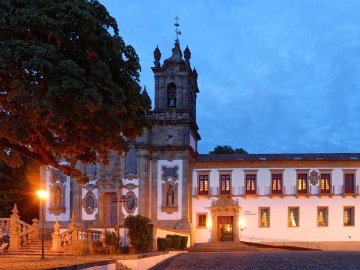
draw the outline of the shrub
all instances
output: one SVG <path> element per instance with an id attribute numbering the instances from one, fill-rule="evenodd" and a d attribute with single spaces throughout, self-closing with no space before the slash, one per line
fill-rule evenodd
<path id="1" fill-rule="evenodd" d="M 114 232 L 110 232 L 109 230 L 105 229 L 104 234 L 104 242 L 109 251 L 110 255 L 113 252 L 119 253 L 120 251 L 120 237 Z"/>
<path id="2" fill-rule="evenodd" d="M 171 240 L 171 248 L 174 249 L 180 249 L 181 241 L 181 236 L 179 235 L 167 235 L 166 238 L 170 238 Z"/>
<path id="3" fill-rule="evenodd" d="M 144 252 L 149 251 L 151 246 L 152 240 L 152 229 L 150 225 L 150 219 L 146 217 L 139 215 L 134 216 L 130 215 L 126 217 L 125 221 L 125 225 L 128 230 L 128 235 L 130 239 L 130 244 L 134 247 L 136 252 Z"/>
<path id="4" fill-rule="evenodd" d="M 188 237 L 189 236 L 181 236 L 180 250 L 181 249 L 185 249 L 187 247 Z"/>
<path id="5" fill-rule="evenodd" d="M 162 251 L 169 250 L 171 246 L 171 239 L 169 238 L 162 238 L 158 237 L 157 240 L 157 246 L 159 251 Z"/>

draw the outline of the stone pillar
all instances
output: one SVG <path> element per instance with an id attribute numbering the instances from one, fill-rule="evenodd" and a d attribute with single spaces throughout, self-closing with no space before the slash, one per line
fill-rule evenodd
<path id="1" fill-rule="evenodd" d="M 18 230 L 18 225 L 20 218 L 19 214 L 18 216 L 19 211 L 17 209 L 17 205 L 15 204 L 13 209 L 12 212 L 14 214 L 10 215 L 10 235 L 9 233 L 10 243 L 9 250 L 19 250 L 20 246 L 20 240 Z"/>
<path id="2" fill-rule="evenodd" d="M 71 220 L 70 218 L 71 224 L 69 226 L 69 230 L 72 230 L 72 242 L 76 242 L 77 240 L 77 227 L 75 223 L 75 213 L 73 210 L 72 215 Z"/>
<path id="3" fill-rule="evenodd" d="M 217 240 L 217 225 L 218 227 L 217 220 L 216 209 L 212 209 L 211 212 L 212 225 L 211 232 L 211 242 L 216 242 Z"/>
<path id="4" fill-rule="evenodd" d="M 33 225 L 32 223 L 32 227 L 34 230 L 32 234 L 32 239 L 40 240 L 38 239 L 40 239 L 39 234 L 39 227 L 40 227 L 38 223 L 38 219 L 34 218 L 36 219 L 32 219 Z"/>
<path id="5" fill-rule="evenodd" d="M 61 236 L 59 231 L 60 227 L 59 223 L 58 222 L 58 217 L 56 217 L 56 221 L 54 225 L 53 224 L 54 232 L 52 235 L 52 246 L 51 250 L 54 251 L 60 251 L 61 249 Z"/>
<path id="6" fill-rule="evenodd" d="M 188 179 L 189 175 L 189 161 L 187 155 L 183 157 L 183 169 L 182 190 L 182 194 L 177 194 L 183 198 L 181 208 L 182 209 L 181 214 L 181 221 L 177 224 L 176 228 L 180 228 L 190 233 L 191 231 L 189 220 L 189 183 Z"/>
<path id="7" fill-rule="evenodd" d="M 149 201 L 151 202 L 151 219 L 153 223 L 157 224 L 158 220 L 157 218 L 158 204 L 158 157 L 154 157 L 152 160 L 152 164 L 151 183 L 151 197 Z"/>
<path id="8" fill-rule="evenodd" d="M 233 240 L 237 242 L 239 242 L 239 220 L 238 222 L 239 216 L 239 211 L 238 209 L 234 209 L 234 213 L 233 230 L 234 238 Z M 235 229 L 235 233 L 234 231 Z"/>
<path id="9" fill-rule="evenodd" d="M 145 148 L 139 148 L 138 153 L 139 158 L 138 161 L 138 165 L 139 187 L 139 198 L 141 198 L 139 201 L 139 214 L 146 217 L 150 217 L 149 200 L 150 202 L 149 193 L 149 185 L 150 187 L 149 181 L 150 177 L 149 172 L 149 159 L 148 150 Z"/>

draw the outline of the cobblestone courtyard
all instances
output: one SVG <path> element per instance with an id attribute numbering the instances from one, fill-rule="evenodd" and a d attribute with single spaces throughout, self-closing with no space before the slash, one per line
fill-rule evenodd
<path id="1" fill-rule="evenodd" d="M 324 270 L 337 269 L 347 270 L 354 269 L 360 269 L 360 252 L 346 252 L 312 251 L 273 251 L 269 252 L 252 252 L 230 253 L 189 253 L 181 254 L 164 261 L 150 270 L 174 269 L 178 270 L 183 269 L 209 269 L 213 270 L 222 269 L 247 269 L 252 270 L 259 269 L 277 269 L 275 270 L 285 269 L 289 270 L 294 269 Z"/>

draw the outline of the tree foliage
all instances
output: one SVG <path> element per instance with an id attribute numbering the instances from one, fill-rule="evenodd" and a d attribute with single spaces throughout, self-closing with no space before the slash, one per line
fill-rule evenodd
<path id="1" fill-rule="evenodd" d="M 108 151 L 114 150 L 120 153 L 127 148 L 126 139 L 132 139 L 141 134 L 144 128 L 149 128 L 150 124 L 147 115 L 151 105 L 147 92 L 142 92 L 139 83 L 139 74 L 140 68 L 139 59 L 133 47 L 125 44 L 119 34 L 119 30 L 115 19 L 111 17 L 105 7 L 95 0 L 49 0 L 45 1 L 31 0 L 2 0 L 0 6 L 0 158 L 14 166 L 21 164 L 20 154 L 36 160 L 41 164 L 50 165 L 63 171 L 68 175 L 80 179 L 82 174 L 74 168 L 77 162 L 91 163 L 100 160 L 106 164 Z M 10 148 L 15 152 L 9 156 Z"/>
<path id="2" fill-rule="evenodd" d="M 234 149 L 230 146 L 219 146 L 219 145 L 215 147 L 214 150 L 209 152 L 209 154 L 231 154 L 235 153 L 242 154 L 248 154 L 247 151 L 242 148 L 238 148 Z"/>

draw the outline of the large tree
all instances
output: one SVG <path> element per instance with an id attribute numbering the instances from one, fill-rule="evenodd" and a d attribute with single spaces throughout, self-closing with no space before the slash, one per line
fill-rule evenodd
<path id="1" fill-rule="evenodd" d="M 12 165 L 21 165 L 20 154 L 36 160 L 41 164 L 50 165 L 80 180 L 82 175 L 75 167 L 77 162 L 91 163 L 97 161 L 107 162 L 107 154 L 111 149 L 120 153 L 127 148 L 126 139 L 132 139 L 141 134 L 144 128 L 149 128 L 150 124 L 147 115 L 151 105 L 147 92 L 142 92 L 139 83 L 139 74 L 140 68 L 139 59 L 133 47 L 126 45 L 120 36 L 118 27 L 114 18 L 110 16 L 105 7 L 95 0 L 2 0 L 0 4 L 0 158 Z M 8 154 L 11 149 L 13 154 Z"/>
<path id="2" fill-rule="evenodd" d="M 236 148 L 234 149 L 230 146 L 225 146 L 227 145 L 221 146 L 219 146 L 219 145 L 215 147 L 214 150 L 209 152 L 209 154 L 231 154 L 235 153 L 242 154 L 248 154 L 247 151 L 242 148 Z"/>

